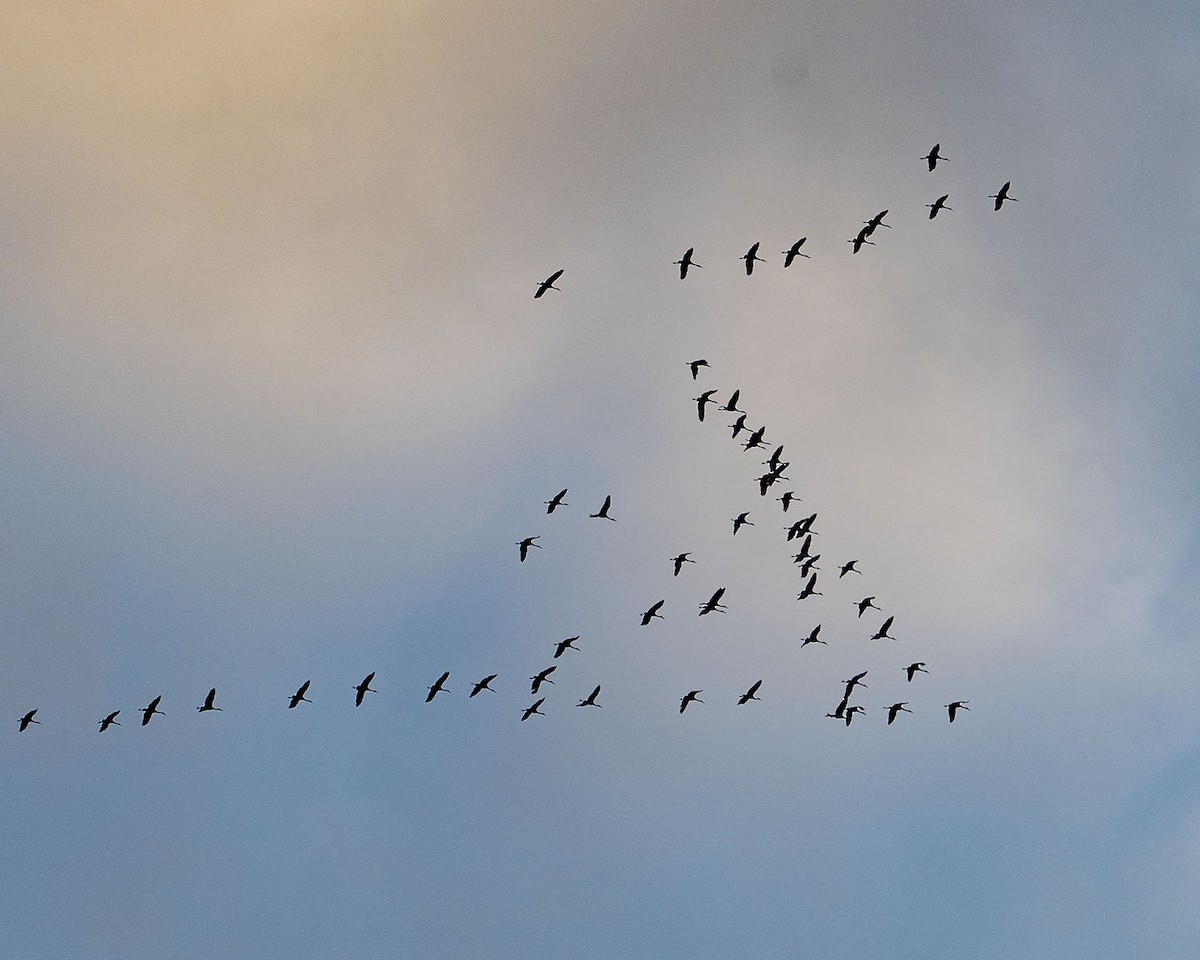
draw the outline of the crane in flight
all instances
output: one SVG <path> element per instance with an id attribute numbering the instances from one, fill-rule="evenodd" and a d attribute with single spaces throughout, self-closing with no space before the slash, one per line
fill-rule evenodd
<path id="1" fill-rule="evenodd" d="M 862 671 L 851 678 L 845 681 L 844 699 L 848 700 L 855 686 L 860 686 L 865 689 L 867 685 L 861 681 L 866 676 L 869 671 Z"/>
<path id="2" fill-rule="evenodd" d="M 970 701 L 955 701 L 946 705 L 948 710 L 949 722 L 953 724 L 958 710 L 967 710 L 969 713 L 969 709 L 966 705 Z"/>
<path id="3" fill-rule="evenodd" d="M 107 715 L 99 721 L 99 732 L 102 733 L 106 731 L 111 725 L 121 725 L 115 718 L 120 714 L 121 710 L 116 710 Z"/>
<path id="4" fill-rule="evenodd" d="M 870 220 L 861 222 L 865 225 L 865 236 L 871 236 L 877 227 L 881 226 L 890 229 L 890 225 L 883 222 L 883 219 L 889 211 L 886 208 L 878 213 Z"/>
<path id="5" fill-rule="evenodd" d="M 608 512 L 611 506 L 611 495 L 607 495 L 602 506 L 598 512 L 593 514 L 589 514 L 589 518 L 601 518 L 616 522 L 615 518 L 609 517 Z"/>
<path id="6" fill-rule="evenodd" d="M 580 637 L 577 635 L 558 641 L 555 645 L 555 651 L 553 655 L 553 659 L 559 659 L 567 649 L 578 650 L 580 649 L 574 645 L 574 641 L 578 640 Z"/>
<path id="7" fill-rule="evenodd" d="M 550 501 L 545 501 L 544 504 L 547 505 L 547 515 L 552 514 L 557 507 L 570 505 L 564 499 L 567 492 L 567 487 L 558 492 Z"/>
<path id="8" fill-rule="evenodd" d="M 738 705 L 744 705 L 752 700 L 756 701 L 761 699 L 756 695 L 763 682 L 760 678 L 743 694 L 738 698 Z"/>
<path id="9" fill-rule="evenodd" d="M 747 414 L 743 412 L 737 419 L 734 424 L 728 425 L 732 431 L 731 438 L 735 440 L 743 430 L 749 432 L 749 429 L 746 425 Z"/>
<path id="10" fill-rule="evenodd" d="M 920 159 L 928 161 L 928 169 L 931 173 L 935 170 L 936 166 L 939 161 L 948 161 L 948 159 L 940 155 L 940 143 L 936 143 L 929 153 Z"/>
<path id="11" fill-rule="evenodd" d="M 785 257 L 784 264 L 785 268 L 789 267 L 797 256 L 812 259 L 809 255 L 799 251 L 806 241 L 807 237 L 802 237 L 793 244 L 787 251 L 782 251 Z"/>
<path id="12" fill-rule="evenodd" d="M 749 510 L 741 513 L 730 521 L 733 523 L 733 535 L 736 535 L 742 526 L 750 525 L 754 525 L 754 523 L 748 520 Z"/>
<path id="13" fill-rule="evenodd" d="M 528 550 L 532 547 L 541 548 L 535 541 L 540 539 L 540 535 L 528 537 L 516 543 L 519 548 L 519 554 L 520 562 L 524 562 L 528 554 Z"/>
<path id="14" fill-rule="evenodd" d="M 821 558 L 821 554 L 815 554 L 804 558 L 800 565 L 800 577 L 808 577 L 813 570 L 820 570 L 821 568 L 816 566 L 816 561 Z"/>
<path id="15" fill-rule="evenodd" d="M 734 390 L 726 404 L 718 407 L 719 410 L 726 412 L 745 413 L 745 411 L 739 409 L 737 405 L 740 395 L 740 388 Z"/>
<path id="16" fill-rule="evenodd" d="M 432 702 L 438 693 L 445 692 L 450 692 L 444 685 L 449 678 L 450 672 L 445 670 L 439 677 L 434 684 L 429 687 L 427 695 L 425 699 L 426 703 Z"/>
<path id="17" fill-rule="evenodd" d="M 1017 198 L 1009 196 L 1008 193 L 1011 185 L 1011 181 L 1006 181 L 996 195 L 989 195 L 989 198 L 995 199 L 994 210 L 999 211 L 1005 201 L 1018 202 Z"/>
<path id="18" fill-rule="evenodd" d="M 803 600 L 815 595 L 819 596 L 824 595 L 819 591 L 815 590 L 817 574 L 813 572 L 809 577 L 802 590 L 797 596 L 797 600 Z"/>
<path id="19" fill-rule="evenodd" d="M 693 261 L 694 247 L 689 247 L 680 261 L 672 262 L 680 267 L 680 279 L 685 280 L 688 272 L 691 267 L 701 268 L 701 265 Z"/>
<path id="20" fill-rule="evenodd" d="M 25 732 L 30 724 L 40 724 L 40 721 L 34 719 L 39 708 L 34 708 L 25 713 L 19 720 L 19 732 Z"/>
<path id="21" fill-rule="evenodd" d="M 853 705 L 855 706 L 850 706 L 845 709 L 844 719 L 846 726 L 850 725 L 856 713 L 865 713 L 865 708 L 859 705 Z"/>
<path id="22" fill-rule="evenodd" d="M 855 603 L 858 609 L 859 619 L 867 609 L 880 610 L 873 602 L 876 598 L 874 596 L 869 596 Z"/>
<path id="23" fill-rule="evenodd" d="M 682 715 L 689 704 L 693 702 L 700 703 L 704 702 L 697 697 L 704 690 L 692 690 L 685 695 L 681 700 L 679 711 Z"/>
<path id="24" fill-rule="evenodd" d="M 693 380 L 697 379 L 700 366 L 701 367 L 708 367 L 711 365 L 704 359 L 697 359 L 690 361 L 688 365 L 690 368 Z"/>
<path id="25" fill-rule="evenodd" d="M 671 559 L 673 566 L 675 578 L 679 575 L 685 563 L 697 563 L 690 558 L 690 553 L 684 552 Z"/>
<path id="26" fill-rule="evenodd" d="M 857 254 L 861 249 L 864 244 L 869 245 L 875 245 L 874 242 L 866 238 L 870 235 L 867 227 L 863 227 L 854 238 L 850 238 L 846 241 L 853 245 L 852 253 Z"/>
<path id="27" fill-rule="evenodd" d="M 202 705 L 197 707 L 197 711 L 200 713 L 212 711 L 222 712 L 222 708 L 216 707 L 214 703 L 216 694 L 216 687 L 210 689 Z"/>
<path id="28" fill-rule="evenodd" d="M 861 571 L 856 568 L 857 560 L 852 559 L 841 565 L 839 573 L 839 580 L 848 573 L 853 572 L 861 575 Z"/>
<path id="29" fill-rule="evenodd" d="M 297 690 L 296 692 L 289 697 L 288 709 L 293 709 L 301 702 L 306 702 L 311 703 L 312 701 L 308 700 L 305 695 L 310 687 L 311 680 L 306 680 Z"/>
<path id="30" fill-rule="evenodd" d="M 711 403 L 718 403 L 712 399 L 712 395 L 718 391 L 714 388 L 704 392 L 698 397 L 692 399 L 697 402 L 698 416 L 700 421 L 704 422 L 706 404 Z"/>
<path id="31" fill-rule="evenodd" d="M 490 683 L 499 675 L 495 674 L 491 674 L 476 682 L 473 686 L 469 695 L 470 699 L 474 697 L 484 690 L 495 692 Z"/>
<path id="32" fill-rule="evenodd" d="M 602 686 L 598 684 L 587 698 L 583 699 L 578 702 L 577 707 L 584 707 L 593 706 L 599 708 L 603 706 L 596 701 Z"/>
<path id="33" fill-rule="evenodd" d="M 522 723 L 534 715 L 546 716 L 539 709 L 541 705 L 546 701 L 544 697 L 534 702 L 531 706 L 527 707 L 523 712 L 521 718 Z"/>
<path id="34" fill-rule="evenodd" d="M 722 587 L 716 590 L 709 600 L 700 605 L 700 616 L 713 612 L 726 612 L 725 606 L 720 602 L 726 588 Z"/>
<path id="35" fill-rule="evenodd" d="M 907 702 L 898 702 L 891 705 L 888 709 L 888 716 L 887 723 L 888 725 L 892 724 L 899 712 L 907 712 L 912 713 L 912 711 L 906 709 Z"/>
<path id="36" fill-rule="evenodd" d="M 641 626 L 648 626 L 653 618 L 666 619 L 658 612 L 665 603 L 665 599 L 660 599 L 641 615 Z"/>
<path id="37" fill-rule="evenodd" d="M 537 289 L 534 295 L 535 299 L 540 298 L 549 290 L 561 291 L 559 287 L 553 285 L 561 276 L 564 272 L 564 269 L 559 269 L 537 285 Z"/>
<path id="38" fill-rule="evenodd" d="M 141 725 L 146 726 L 155 714 L 165 715 L 163 712 L 158 710 L 157 708 L 162 698 L 161 694 L 152 700 L 147 707 L 142 708 L 142 716 Z"/>
<path id="39" fill-rule="evenodd" d="M 787 512 L 790 505 L 793 501 L 798 502 L 802 502 L 802 499 L 797 497 L 793 491 L 786 491 L 778 500 L 782 503 L 784 512 Z"/>
<path id="40" fill-rule="evenodd" d="M 363 680 L 353 688 L 356 694 L 355 699 L 355 706 L 358 707 L 362 705 L 366 692 L 378 692 L 369 686 L 375 676 L 375 672 L 371 672 L 363 678 Z"/>
<path id="41" fill-rule="evenodd" d="M 748 277 L 753 273 L 754 262 L 766 262 L 764 259 L 757 256 L 758 251 L 760 244 L 756 241 L 741 258 L 745 263 L 745 270 Z"/>
<path id="42" fill-rule="evenodd" d="M 553 685 L 554 681 L 549 679 L 549 675 L 557 669 L 557 665 L 553 665 L 546 668 L 533 677 L 530 678 L 531 682 L 531 694 L 536 696 L 542 683 L 549 683 Z"/>
<path id="43" fill-rule="evenodd" d="M 818 623 L 812 630 L 808 636 L 801 642 L 801 647 L 814 643 L 818 643 L 827 645 L 826 641 L 819 639 L 819 634 L 822 625 Z"/>
<path id="44" fill-rule="evenodd" d="M 747 450 L 758 447 L 760 448 L 764 446 L 763 442 L 766 428 L 764 426 L 755 430 L 747 440 L 743 444 L 743 450 Z"/>
<path id="45" fill-rule="evenodd" d="M 895 640 L 896 638 L 890 635 L 888 632 L 894 620 L 894 616 L 889 616 L 883 623 L 877 632 L 870 638 L 871 640 L 888 639 Z"/>
<path id="46" fill-rule="evenodd" d="M 926 204 L 930 209 L 929 219 L 935 219 L 938 213 L 942 210 L 954 211 L 946 204 L 949 194 L 946 194 L 941 196 L 931 204 Z"/>
<path id="47" fill-rule="evenodd" d="M 926 663 L 922 662 L 914 662 L 903 669 L 907 676 L 907 681 L 911 682 L 916 673 L 921 672 L 928 673 L 930 672 L 924 669 Z"/>

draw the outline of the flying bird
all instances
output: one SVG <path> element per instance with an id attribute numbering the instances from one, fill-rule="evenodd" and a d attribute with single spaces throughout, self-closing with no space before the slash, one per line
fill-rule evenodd
<path id="1" fill-rule="evenodd" d="M 713 612 L 725 612 L 725 607 L 720 601 L 725 591 L 726 587 L 722 587 L 715 591 L 708 601 L 700 605 L 700 616 Z"/>
<path id="2" fill-rule="evenodd" d="M 928 673 L 930 671 L 924 670 L 925 664 L 924 662 L 915 662 L 902 669 L 906 672 L 908 682 L 912 682 L 915 673 L 920 672 Z"/>
<path id="3" fill-rule="evenodd" d="M 733 535 L 736 535 L 740 528 L 745 525 L 755 525 L 750 521 L 748 519 L 749 511 L 746 511 L 739 514 L 736 518 L 732 518 L 731 522 L 733 523 Z"/>
<path id="4" fill-rule="evenodd" d="M 110 713 L 105 717 L 99 721 L 100 726 L 99 731 L 101 733 L 105 732 L 111 725 L 122 725 L 115 718 L 120 714 L 121 710 L 117 710 Z"/>
<path id="5" fill-rule="evenodd" d="M 157 708 L 162 698 L 160 694 L 152 700 L 148 706 L 142 709 L 142 715 L 141 725 L 146 726 L 155 714 L 166 715 L 161 712 Z"/>
<path id="6" fill-rule="evenodd" d="M 748 439 L 743 444 L 743 449 L 746 450 L 757 447 L 762 447 L 766 428 L 763 426 L 754 431 Z"/>
<path id="7" fill-rule="evenodd" d="M 866 609 L 879 609 L 873 602 L 875 598 L 874 596 L 864 598 L 854 604 L 858 607 L 858 616 L 861 618 Z"/>
<path id="8" fill-rule="evenodd" d="M 709 363 L 704 359 L 695 359 L 697 360 L 690 361 L 688 365 L 691 371 L 693 380 L 697 380 L 698 373 L 700 367 L 710 367 Z"/>
<path id="9" fill-rule="evenodd" d="M 522 714 L 521 721 L 524 722 L 532 716 L 537 715 L 545 716 L 539 709 L 544 702 L 546 698 L 541 698 L 525 709 Z"/>
<path id="10" fill-rule="evenodd" d="M 848 700 L 855 686 L 861 686 L 866 689 L 866 685 L 861 680 L 867 675 L 868 671 L 862 671 L 862 672 L 845 681 L 846 686 L 844 693 L 844 697 Z"/>
<path id="11" fill-rule="evenodd" d="M 745 412 L 737 408 L 737 404 L 740 397 L 740 389 L 735 389 L 731 395 L 729 400 L 725 405 L 718 407 L 719 410 L 727 412 L 743 413 Z"/>
<path id="12" fill-rule="evenodd" d="M 871 637 L 870 640 L 889 639 L 895 640 L 896 638 L 890 636 L 888 632 L 894 620 L 894 616 L 889 616 L 883 623 L 876 634 Z"/>
<path id="13" fill-rule="evenodd" d="M 960 709 L 969 711 L 969 709 L 966 705 L 970 701 L 955 701 L 946 705 L 948 710 L 949 722 L 953 723 L 955 719 L 958 710 Z"/>
<path id="14" fill-rule="evenodd" d="M 1018 202 L 1017 199 L 1008 195 L 1008 191 L 1011 185 L 1011 181 L 1006 181 L 996 195 L 989 195 L 989 198 L 995 199 L 994 210 L 998 212 L 1005 201 Z"/>
<path id="15" fill-rule="evenodd" d="M 891 705 L 888 709 L 888 715 L 887 724 L 891 725 L 899 712 L 907 712 L 911 713 L 912 711 L 906 709 L 907 702 L 899 702 Z"/>
<path id="16" fill-rule="evenodd" d="M 549 679 L 549 674 L 553 672 L 557 669 L 556 664 L 546 668 L 535 676 L 530 678 L 531 682 L 531 694 L 536 696 L 543 682 L 554 685 L 554 681 Z"/>
<path id="17" fill-rule="evenodd" d="M 865 236 L 870 236 L 877 227 L 881 226 L 890 229 L 890 225 L 883 222 L 883 219 L 889 211 L 886 209 L 881 211 L 868 221 L 862 221 L 866 228 Z"/>
<path id="18" fill-rule="evenodd" d="M 564 271 L 563 269 L 559 269 L 539 284 L 534 296 L 535 299 L 542 297 L 548 290 L 561 290 L 553 284 L 560 278 Z"/>
<path id="19" fill-rule="evenodd" d="M 928 161 L 928 170 L 931 172 L 935 170 L 936 166 L 939 161 L 948 161 L 948 158 L 940 156 L 940 143 L 936 143 L 928 154 L 921 158 Z"/>
<path id="20" fill-rule="evenodd" d="M 197 712 L 222 711 L 222 708 L 214 706 L 216 692 L 216 687 L 210 689 L 204 701 L 203 705 L 197 707 Z"/>
<path id="21" fill-rule="evenodd" d="M 438 693 L 443 692 L 451 692 L 443 686 L 451 673 L 446 670 L 428 689 L 427 695 L 425 699 L 426 703 L 432 702 Z"/>
<path id="22" fill-rule="evenodd" d="M 611 504 L 611 495 L 607 495 L 599 512 L 593 514 L 589 514 L 589 518 L 601 518 L 616 522 L 614 518 L 610 517 L 608 514 Z"/>
<path id="23" fill-rule="evenodd" d="M 597 685 L 588 697 L 578 702 L 577 707 L 582 707 L 593 706 L 599 708 L 603 706 L 599 704 L 596 701 L 601 689 L 601 685 Z"/>
<path id="24" fill-rule="evenodd" d="M 680 573 L 684 563 L 694 563 L 697 561 L 690 559 L 690 553 L 685 552 L 678 555 L 671 560 L 674 566 L 674 576 L 677 577 Z"/>
<path id="25" fill-rule="evenodd" d="M 821 570 L 816 565 L 816 561 L 822 558 L 820 554 L 807 556 L 800 565 L 800 577 L 808 577 L 813 570 Z"/>
<path id="26" fill-rule="evenodd" d="M 827 644 L 826 641 L 819 639 L 818 635 L 821 629 L 821 624 L 818 624 L 802 642 L 801 647 L 813 643 Z"/>
<path id="27" fill-rule="evenodd" d="M 858 561 L 856 560 L 851 560 L 840 566 L 839 579 L 840 579 L 848 573 L 853 572 L 861 575 L 861 571 L 857 569 L 856 565 Z"/>
<path id="28" fill-rule="evenodd" d="M 778 498 L 783 505 L 783 511 L 786 512 L 793 501 L 802 502 L 801 498 L 796 497 L 793 491 L 788 491 Z"/>
<path id="29" fill-rule="evenodd" d="M 559 641 L 555 645 L 555 651 L 553 655 L 553 659 L 559 659 L 567 649 L 579 650 L 579 648 L 574 646 L 574 641 L 578 640 L 580 636 L 576 635 Z"/>
<path id="30" fill-rule="evenodd" d="M 564 488 L 549 501 L 544 502 L 547 507 L 547 515 L 552 514 L 557 507 L 569 505 L 564 500 L 568 488 Z"/>
<path id="31" fill-rule="evenodd" d="M 519 552 L 520 562 L 524 562 L 528 554 L 528 550 L 532 547 L 541 548 L 535 541 L 540 538 L 540 535 L 528 537 L 516 543 L 520 549 Z"/>
<path id="32" fill-rule="evenodd" d="M 747 276 L 751 275 L 753 271 L 754 262 L 767 262 L 762 258 L 758 257 L 757 254 L 760 244 L 756 241 L 741 258 L 745 263 L 745 268 Z"/>
<path id="33" fill-rule="evenodd" d="M 674 261 L 673 263 L 680 266 L 680 280 L 686 279 L 687 274 L 690 267 L 700 268 L 702 266 L 692 260 L 694 247 L 689 247 L 680 261 Z"/>
<path id="34" fill-rule="evenodd" d="M 731 438 L 736 439 L 743 430 L 750 431 L 746 426 L 747 413 L 741 413 L 734 424 L 728 425 L 732 431 Z"/>
<path id="35" fill-rule="evenodd" d="M 798 593 L 797 600 L 803 600 L 814 595 L 824 595 L 819 591 L 815 590 L 817 575 L 816 573 L 812 573 L 803 588 L 801 593 Z"/>
<path id="36" fill-rule="evenodd" d="M 685 695 L 681 700 L 679 711 L 682 715 L 689 704 L 693 702 L 702 703 L 704 702 L 698 698 L 698 694 L 704 691 L 702 690 L 692 690 Z"/>
<path id="37" fill-rule="evenodd" d="M 311 680 L 306 680 L 289 699 L 288 709 L 293 709 L 301 702 L 312 702 L 305 697 L 310 685 Z"/>
<path id="38" fill-rule="evenodd" d="M 781 459 L 784 446 L 780 444 L 773 452 L 768 461 L 764 461 L 763 465 L 767 466 L 771 472 L 776 473 L 781 469 L 785 468 L 790 464 L 781 464 Z"/>
<path id="39" fill-rule="evenodd" d="M 24 732 L 30 724 L 41 724 L 34 718 L 39 708 L 34 708 L 22 716 L 19 721 L 19 732 Z"/>
<path id="40" fill-rule="evenodd" d="M 783 252 L 785 257 L 784 264 L 785 268 L 789 267 L 797 256 L 806 258 L 810 258 L 809 255 L 800 252 L 800 247 L 803 246 L 807 238 L 803 236 L 793 244 L 788 250 Z"/>
<path id="41" fill-rule="evenodd" d="M 868 240 L 869 232 L 867 227 L 863 227 L 855 237 L 847 240 L 853 245 L 852 253 L 857 254 L 863 245 L 875 245 L 873 241 Z"/>
<path id="42" fill-rule="evenodd" d="M 845 711 L 844 719 L 846 726 L 850 725 L 856 713 L 865 713 L 865 708 L 859 705 L 855 705 L 846 708 Z"/>
<path id="43" fill-rule="evenodd" d="M 712 395 L 718 391 L 714 388 L 704 392 L 700 396 L 692 399 L 697 402 L 698 408 L 698 418 L 703 423 L 705 415 L 705 405 L 708 403 L 717 403 L 712 399 Z"/>
<path id="44" fill-rule="evenodd" d="M 484 690 L 495 692 L 490 685 L 491 681 L 497 678 L 497 674 L 493 674 L 487 676 L 474 684 L 468 698 L 472 698 Z"/>
<path id="45" fill-rule="evenodd" d="M 761 699 L 755 695 L 761 686 L 763 681 L 760 679 L 753 684 L 746 692 L 739 697 L 738 701 L 738 705 L 743 705 L 752 700 L 757 700 Z"/>
<path id="46" fill-rule="evenodd" d="M 665 619 L 658 611 L 666 601 L 661 599 L 655 603 L 646 611 L 642 614 L 641 625 L 647 627 L 653 618 L 658 618 Z"/>
<path id="47" fill-rule="evenodd" d="M 377 692 L 368 685 L 373 681 L 376 672 L 371 672 L 357 685 L 353 688 L 356 692 L 355 703 L 356 707 L 361 706 L 366 692 Z"/>
<path id="48" fill-rule="evenodd" d="M 944 194 L 933 203 L 925 205 L 930 208 L 929 219 L 934 219 L 941 210 L 946 210 L 950 211 L 954 210 L 946 205 L 949 194 Z"/>
<path id="49" fill-rule="evenodd" d="M 833 713 L 827 713 L 826 717 L 840 720 L 844 719 L 845 711 L 848 704 L 848 694 L 841 701 Z"/>

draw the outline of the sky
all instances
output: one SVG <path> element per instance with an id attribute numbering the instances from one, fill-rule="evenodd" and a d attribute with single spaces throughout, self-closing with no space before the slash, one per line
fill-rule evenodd
<path id="1" fill-rule="evenodd" d="M 1200 949 L 1194 893 L 1200 883 L 1200 377 L 1195 227 L 1200 207 L 1200 22 L 1188 4 L 969 3 L 423 2 L 67 3 L 0 13 L 0 502 L 0 753 L 4 766 L 0 931 L 13 954 L 28 958 L 424 956 L 625 958 L 852 955 L 997 958 L 1192 958 Z M 712 388 L 766 429 L 767 451 L 743 450 L 712 406 L 701 424 L 693 397 Z M 813 512 L 820 595 L 804 600 L 785 525 Z M 853 725 L 830 719 L 848 676 L 866 670 Z M 760 461 L 782 443 L 788 480 L 759 497 Z M 554 663 L 542 713 L 521 723 L 533 674 Z M 881 209 L 887 224 L 857 256 L 845 241 Z M 783 270 L 781 252 L 803 235 L 810 258 Z M 673 263 L 691 246 L 701 267 L 682 282 Z M 739 258 L 757 241 L 764 260 L 748 278 Z M 1007 180 L 1017 201 L 993 212 L 990 196 Z M 534 300 L 537 283 L 561 268 L 560 289 Z M 160 694 L 162 715 L 143 728 L 138 711 Z M 922 158 L 936 141 L 949 160 L 930 173 Z M 925 205 L 947 192 L 952 209 L 931 222 Z M 696 616 L 719 586 L 728 612 Z M 426 689 L 447 669 L 449 691 L 426 704 Z M 353 687 L 371 671 L 374 689 L 356 709 Z M 697 561 L 673 578 L 669 558 L 686 550 Z M 287 698 L 308 679 L 310 702 L 288 711 Z M 641 628 L 640 614 L 661 598 L 663 619 Z M 494 672 L 494 692 L 467 697 L 473 683 Z M 195 712 L 214 684 L 221 712 Z M 602 709 L 575 708 L 600 683 Z M 611 494 L 613 523 L 589 518 Z M 888 615 L 895 640 L 868 640 Z M 818 622 L 827 645 L 800 643 Z M 515 543 L 541 538 L 522 564 Z M 944 704 L 969 701 L 952 726 Z M 736 702 L 760 678 L 759 701 Z"/>

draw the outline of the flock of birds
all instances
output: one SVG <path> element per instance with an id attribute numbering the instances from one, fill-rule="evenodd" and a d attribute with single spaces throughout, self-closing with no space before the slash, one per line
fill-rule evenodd
<path id="1" fill-rule="evenodd" d="M 817 589 L 820 553 L 812 553 L 817 512 L 785 525 L 786 542 L 798 545 L 792 559 L 799 569 L 802 586 L 796 598 L 801 602 L 824 593 Z M 744 451 L 767 448 L 765 425 L 753 429 L 747 422 L 747 413 L 739 407 L 741 391 L 735 388 L 723 404 L 717 398 L 718 388 L 710 388 L 694 398 L 699 422 L 705 422 L 707 407 L 738 416 L 729 429 Z M 866 687 L 867 669 L 844 680 L 838 705 L 825 716 L 848 725 L 867 708 L 850 700 Z M 759 495 L 765 497 L 773 486 L 788 479 L 783 445 L 777 445 L 763 465 L 767 469 L 756 479 Z M 540 715 L 548 697 L 539 695 L 544 685 L 553 685 L 557 662 L 530 676 L 530 695 L 537 698 L 520 712 L 520 722 Z M 889 212 L 886 208 L 867 220 L 849 241 L 854 255 L 875 242 L 869 239 L 879 227 L 891 228 L 884 220 Z M 725 586 L 721 586 L 699 605 L 699 617 L 725 612 Z M 540 534 L 525 537 L 516 542 L 519 563 L 528 561 L 532 549 L 541 549 Z M 657 619 L 663 619 L 665 599 L 658 599 L 636 618 L 644 628 Z M 450 671 L 445 671 L 426 689 L 426 704 L 448 691 Z M 143 727 L 162 714 L 160 694 L 138 710 Z M 286 698 L 289 711 L 311 701 L 306 697 L 312 680 L 306 680 Z M 355 707 L 361 707 L 376 675 L 373 671 L 353 686 Z M 468 698 L 496 689 L 490 685 L 500 676 L 493 672 L 470 684 Z M 694 248 L 690 246 L 677 262 L 680 279 L 686 279 L 690 270 L 702 266 L 694 260 Z M 735 698 L 739 707 L 758 700 L 764 680 L 758 679 Z M 569 505 L 565 487 L 543 502 L 548 516 Z M 887 725 L 893 724 L 901 713 L 911 713 L 908 701 L 896 701 L 883 708 Z M 810 257 L 801 250 L 808 237 L 801 237 L 783 252 L 785 269 L 800 257 Z M 535 300 L 555 289 L 565 270 L 560 268 L 536 286 Z M 764 263 L 756 241 L 741 258 L 747 275 L 752 275 L 756 263 Z M 680 697 L 678 711 L 682 716 L 692 704 L 703 704 L 702 689 L 690 689 Z M 679 577 L 687 564 L 696 564 L 689 550 L 668 558 L 675 578 Z M 852 574 L 862 576 L 858 559 L 847 559 L 837 564 L 837 582 Z M 552 659 L 558 661 L 569 650 L 577 650 L 578 635 L 555 642 Z M 868 640 L 897 640 L 890 632 L 895 616 L 888 615 Z M 112 710 L 97 721 L 100 734 L 120 724 L 121 709 Z M 217 689 L 212 687 L 196 710 L 200 714 L 224 710 L 216 705 Z M 901 669 L 910 685 L 919 673 L 929 674 L 924 661 L 913 661 Z M 747 509 L 731 519 L 733 536 L 754 524 Z M 948 159 L 940 154 L 940 143 L 922 157 L 931 172 Z M 611 514 L 612 498 L 610 494 L 589 518 L 617 522 Z M 1009 193 L 1011 183 L 1007 182 L 993 195 L 995 212 L 1006 202 L 1018 202 Z M 17 719 L 20 733 L 41 722 L 34 707 Z M 880 611 L 872 594 L 854 602 L 860 620 L 868 610 Z M 952 208 L 947 205 L 948 193 L 929 203 L 929 220 Z M 599 683 L 575 706 L 601 708 Z M 970 701 L 955 700 L 943 705 L 951 724 Z M 800 499 L 792 489 L 776 498 L 784 514 Z M 820 622 L 800 642 L 800 648 L 828 642 L 820 637 Z M 692 381 L 697 381 L 709 362 L 701 357 L 688 362 Z"/>

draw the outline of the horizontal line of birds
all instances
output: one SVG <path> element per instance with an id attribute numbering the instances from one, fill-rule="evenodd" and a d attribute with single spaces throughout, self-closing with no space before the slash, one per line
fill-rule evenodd
<path id="1" fill-rule="evenodd" d="M 890 209 L 884 209 L 868 220 L 863 221 L 855 236 L 846 240 L 852 245 L 852 254 L 858 254 L 864 245 L 876 245 L 870 238 L 879 226 L 890 229 L 891 225 L 883 222 Z M 755 242 L 739 259 L 743 261 L 746 275 L 752 276 L 755 264 L 769 262 L 764 258 L 759 256 L 760 242 Z M 800 237 L 786 250 L 782 251 L 784 268 L 789 268 L 798 257 L 811 259 L 809 254 L 800 252 L 808 237 Z M 703 268 L 694 259 L 694 247 L 689 247 L 680 259 L 671 263 L 679 267 L 679 278 L 685 280 L 691 268 Z M 1005 202 L 1018 202 L 1018 198 L 1010 196 L 1011 181 L 1006 181 L 995 194 L 987 195 L 993 202 L 993 211 L 999 212 Z M 555 284 L 565 272 L 564 268 L 556 271 L 544 280 L 536 284 L 534 299 L 539 299 L 550 290 L 561 291 Z M 946 193 L 924 206 L 930 209 L 928 218 L 933 221 L 941 211 L 954 211 L 947 203 L 950 195 Z M 940 155 L 940 143 L 936 143 L 928 154 L 919 159 L 927 161 L 929 171 L 933 172 L 939 162 L 945 162 L 950 159 Z"/>

